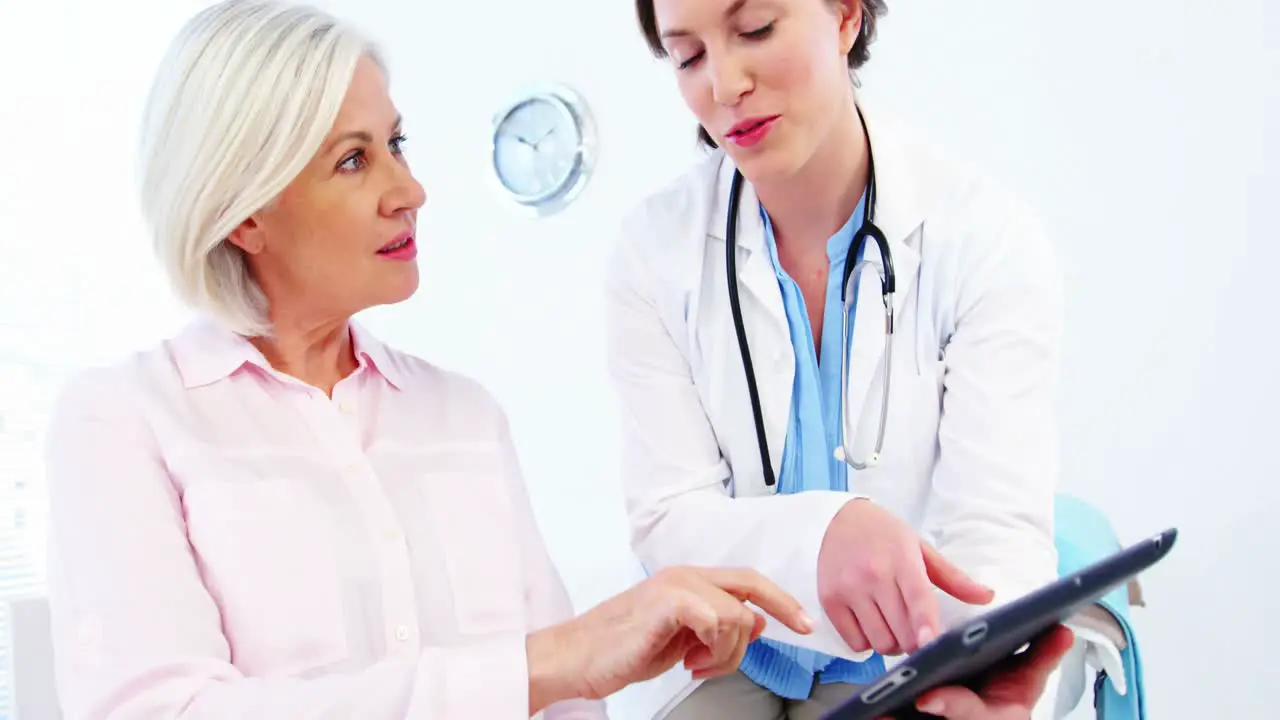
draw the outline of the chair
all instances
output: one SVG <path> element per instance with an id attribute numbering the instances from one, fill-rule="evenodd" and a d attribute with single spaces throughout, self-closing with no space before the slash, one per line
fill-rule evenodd
<path id="1" fill-rule="evenodd" d="M 1076 633 L 1076 643 L 1061 664 L 1055 702 L 1054 718 L 1079 717 L 1072 714 L 1084 699 L 1086 687 L 1091 686 L 1096 720 L 1143 719 L 1144 713 L 1141 664 L 1136 639 L 1129 623 L 1130 608 L 1146 606 L 1141 583 L 1136 578 L 1126 586 L 1117 588 L 1093 605 L 1081 611 L 1065 624 Z M 1077 497 L 1060 493 L 1055 502 L 1055 539 L 1059 560 L 1059 575 L 1066 576 L 1122 548 L 1108 519 L 1099 509 Z"/>
<path id="2" fill-rule="evenodd" d="M 0 687 L 8 687 L 10 691 L 11 720 L 61 720 L 62 716 L 57 698 L 50 627 L 49 605 L 47 599 L 37 596 L 24 596 L 6 599 L 0 609 L 6 619 L 7 637 L 1 639 L 11 651 L 7 678 L 0 678 Z"/>

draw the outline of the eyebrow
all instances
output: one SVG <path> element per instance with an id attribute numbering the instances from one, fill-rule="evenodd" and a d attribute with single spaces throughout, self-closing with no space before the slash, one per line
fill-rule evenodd
<path id="1" fill-rule="evenodd" d="M 748 0 L 737 0 L 727 8 L 724 14 L 725 19 L 731 17 L 741 10 Z M 662 32 L 660 37 L 664 39 L 671 38 L 688 36 L 692 34 L 690 31 L 679 29 L 673 29 Z"/>
<path id="2" fill-rule="evenodd" d="M 362 131 L 350 131 L 343 133 L 331 141 L 327 147 L 326 154 L 330 152 L 339 145 L 345 141 L 355 139 L 369 144 L 373 143 L 373 137 L 369 132 L 361 130 Z M 393 133 L 401 127 L 403 118 L 399 113 L 391 127 Z"/>

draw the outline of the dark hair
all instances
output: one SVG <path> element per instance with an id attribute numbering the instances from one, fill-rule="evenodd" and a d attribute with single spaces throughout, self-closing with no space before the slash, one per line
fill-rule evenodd
<path id="1" fill-rule="evenodd" d="M 887 12 L 887 0 L 860 0 L 863 13 L 861 31 L 847 57 L 847 63 L 851 72 L 855 72 L 870 59 L 869 45 L 874 41 L 877 20 Z M 663 47 L 655 15 L 653 0 L 636 0 L 636 11 L 638 21 L 645 39 L 652 53 L 659 58 L 666 58 L 666 52 Z M 698 131 L 699 140 L 708 147 L 715 148 L 716 144 L 703 127 L 699 126 Z"/>

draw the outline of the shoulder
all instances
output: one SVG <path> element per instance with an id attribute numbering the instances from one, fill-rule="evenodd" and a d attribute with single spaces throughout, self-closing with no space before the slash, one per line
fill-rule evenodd
<path id="1" fill-rule="evenodd" d="M 446 423 L 450 428 L 465 427 L 473 429 L 504 430 L 507 421 L 505 412 L 496 395 L 476 377 L 448 368 L 419 356 L 380 342 L 383 357 L 380 361 L 390 363 L 395 369 L 395 380 L 400 386 L 400 391 L 409 403 L 429 410 L 433 417 Z"/>
<path id="2" fill-rule="evenodd" d="M 951 171 L 951 190 L 937 209 L 936 218 L 954 227 L 967 229 L 966 238 L 983 250 L 1007 252 L 1017 246 L 1028 248 L 1036 246 L 1047 250 L 1048 238 L 1040 219 L 1026 198 L 1004 182 L 984 170 L 968 165 L 960 165 Z"/>
<path id="3" fill-rule="evenodd" d="M 688 213 L 704 204 L 716 187 L 723 158 L 723 150 L 715 150 L 706 153 L 705 157 L 691 163 L 676 176 L 646 193 L 633 203 L 625 217 L 626 221 L 633 223 L 669 222 L 673 219 L 687 221 Z"/>
<path id="4" fill-rule="evenodd" d="M 615 250 L 634 259 L 661 257 L 691 247 L 690 239 L 703 237 L 718 185 L 723 152 L 716 150 L 691 164 L 672 179 L 646 193 L 627 207 L 617 232 L 618 237 Z"/>
<path id="5" fill-rule="evenodd" d="M 182 382 L 171 354 L 168 339 L 148 348 L 139 350 L 113 360 L 85 367 L 73 373 L 61 384 L 54 397 L 49 432 L 53 436 L 86 423 L 99 423 L 122 431 L 144 419 L 146 404 L 162 397 L 176 398 L 182 391 Z"/>
<path id="6" fill-rule="evenodd" d="M 911 177 L 923 205 L 922 262 L 951 265 L 961 275 L 986 269 L 1008 272 L 1011 264 L 1041 276 L 1058 273 L 1056 248 L 1040 217 L 1026 197 L 987 169 L 966 158 L 919 139 L 914 139 L 904 147 L 901 157 L 912 173 Z"/>
<path id="7" fill-rule="evenodd" d="M 477 378 L 463 372 L 449 368 L 426 359 L 388 345 L 384 346 L 388 355 L 401 368 L 407 391 L 430 394 L 434 397 L 447 402 L 472 404 L 490 411 L 497 405 L 496 396 Z"/>
<path id="8" fill-rule="evenodd" d="M 97 415 L 109 409 L 116 408 L 131 395 L 130 386 L 136 386 L 138 379 L 136 375 L 137 360 L 131 359 L 109 365 L 98 365 L 79 370 L 63 382 L 55 397 L 53 418 L 55 422 L 73 416 Z"/>

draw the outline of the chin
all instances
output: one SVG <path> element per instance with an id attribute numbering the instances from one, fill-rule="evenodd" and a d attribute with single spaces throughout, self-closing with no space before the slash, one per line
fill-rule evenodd
<path id="1" fill-rule="evenodd" d="M 791 129 L 780 125 L 763 142 L 751 147 L 739 147 L 728 141 L 722 146 L 747 180 L 754 184 L 775 182 L 794 177 L 807 161 L 805 153 L 813 148 L 805 147 L 806 143 L 797 142 L 798 138 L 786 132 Z"/>
<path id="2" fill-rule="evenodd" d="M 738 148 L 731 145 L 726 148 L 726 152 L 747 180 L 753 184 L 769 183 L 794 176 L 802 164 L 791 147 L 780 143 L 773 147 Z"/>
<path id="3" fill-rule="evenodd" d="M 419 274 L 415 263 L 402 268 L 397 272 L 380 282 L 378 287 L 381 304 L 396 304 L 409 299 L 415 294 L 419 286 Z"/>

